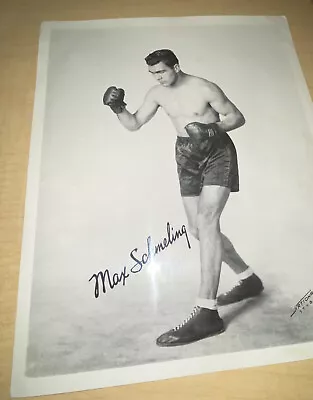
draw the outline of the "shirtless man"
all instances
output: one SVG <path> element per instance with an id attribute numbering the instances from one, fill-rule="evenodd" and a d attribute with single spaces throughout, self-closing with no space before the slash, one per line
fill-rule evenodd
<path id="1" fill-rule="evenodd" d="M 238 254 L 229 240 L 220 230 L 220 217 L 231 192 L 239 192 L 239 183 L 236 148 L 227 133 L 240 127 L 246 122 L 242 114 L 217 85 L 204 79 L 184 73 L 181 69 L 177 58 L 171 50 L 163 49 L 149 54 L 145 59 L 150 74 L 158 81 L 158 85 L 152 87 L 148 92 L 141 107 L 133 114 L 127 110 L 124 100 L 124 90 L 111 86 L 104 95 L 103 101 L 117 116 L 121 124 L 129 131 L 137 131 L 152 118 L 161 106 L 171 120 L 177 132 L 176 151 L 176 159 L 182 199 L 191 233 L 200 242 L 201 281 L 198 296 L 193 311 L 184 322 L 160 336 L 155 343 L 160 346 L 174 346 L 187 344 L 224 332 L 224 324 L 218 313 L 217 307 L 229 304 L 259 295 L 263 290 L 262 282 Z M 222 260 L 238 275 L 238 284 L 229 291 L 217 297 Z"/>

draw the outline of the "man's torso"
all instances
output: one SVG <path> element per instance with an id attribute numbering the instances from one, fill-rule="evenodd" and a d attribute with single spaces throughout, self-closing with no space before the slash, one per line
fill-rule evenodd
<path id="1" fill-rule="evenodd" d="M 183 84 L 178 87 L 165 87 L 159 86 L 155 88 L 155 97 L 160 107 L 162 107 L 170 118 L 176 129 L 178 137 L 179 136 L 189 137 L 184 128 L 188 123 L 192 122 L 211 123 L 219 121 L 219 115 L 210 105 L 207 100 L 206 95 L 208 88 L 208 82 L 203 79 L 192 76 L 188 76 L 183 83 Z"/>

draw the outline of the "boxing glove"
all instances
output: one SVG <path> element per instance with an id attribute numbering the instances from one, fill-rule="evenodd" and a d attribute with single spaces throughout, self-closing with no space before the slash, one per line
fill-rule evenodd
<path id="1" fill-rule="evenodd" d="M 126 107 L 126 103 L 124 102 L 124 98 L 125 94 L 124 90 L 120 88 L 116 88 L 115 86 L 112 86 L 108 88 L 104 94 L 103 99 L 103 104 L 110 107 L 113 112 L 117 114 L 121 113 L 125 108 Z"/>
<path id="2" fill-rule="evenodd" d="M 185 128 L 186 131 L 190 137 L 192 139 L 197 142 L 200 142 L 206 139 L 215 137 L 217 135 L 222 132 L 222 130 L 216 123 L 212 123 L 206 124 L 198 122 L 193 122 L 186 125 Z"/>

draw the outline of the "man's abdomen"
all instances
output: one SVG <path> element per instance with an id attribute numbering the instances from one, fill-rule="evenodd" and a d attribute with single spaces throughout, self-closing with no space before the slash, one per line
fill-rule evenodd
<path id="1" fill-rule="evenodd" d="M 206 114 L 201 115 L 194 113 L 190 115 L 186 115 L 172 116 L 169 115 L 176 130 L 178 136 L 187 137 L 189 137 L 185 129 L 186 125 L 192 122 L 198 122 L 206 124 L 212 123 L 220 121 L 219 116 L 212 108 L 210 108 L 204 113 Z"/>

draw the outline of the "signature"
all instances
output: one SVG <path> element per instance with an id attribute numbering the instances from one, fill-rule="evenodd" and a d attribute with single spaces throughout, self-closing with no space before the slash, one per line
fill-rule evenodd
<path id="1" fill-rule="evenodd" d="M 294 311 L 293 312 L 290 316 L 291 317 L 299 311 L 300 311 L 301 314 L 305 309 L 307 307 L 312 304 L 313 304 L 313 301 L 309 298 L 313 295 L 313 291 L 311 290 L 309 290 L 298 302 L 294 307 Z"/>
<path id="2" fill-rule="evenodd" d="M 98 299 L 101 289 L 103 294 L 107 293 L 107 289 L 113 289 L 120 284 L 124 287 L 127 279 L 133 274 L 139 273 L 143 268 L 144 266 L 149 264 L 155 255 L 164 251 L 176 241 L 185 236 L 187 247 L 191 250 L 191 246 L 185 225 L 176 230 L 167 222 L 166 229 L 166 236 L 155 245 L 152 245 L 152 239 L 149 235 L 146 240 L 146 251 L 138 255 L 138 249 L 137 247 L 131 250 L 129 254 L 130 259 L 135 263 L 130 267 L 124 266 L 120 272 L 112 274 L 108 268 L 104 270 L 94 274 L 90 277 L 89 282 L 93 280 L 94 286 L 94 297 Z"/>

